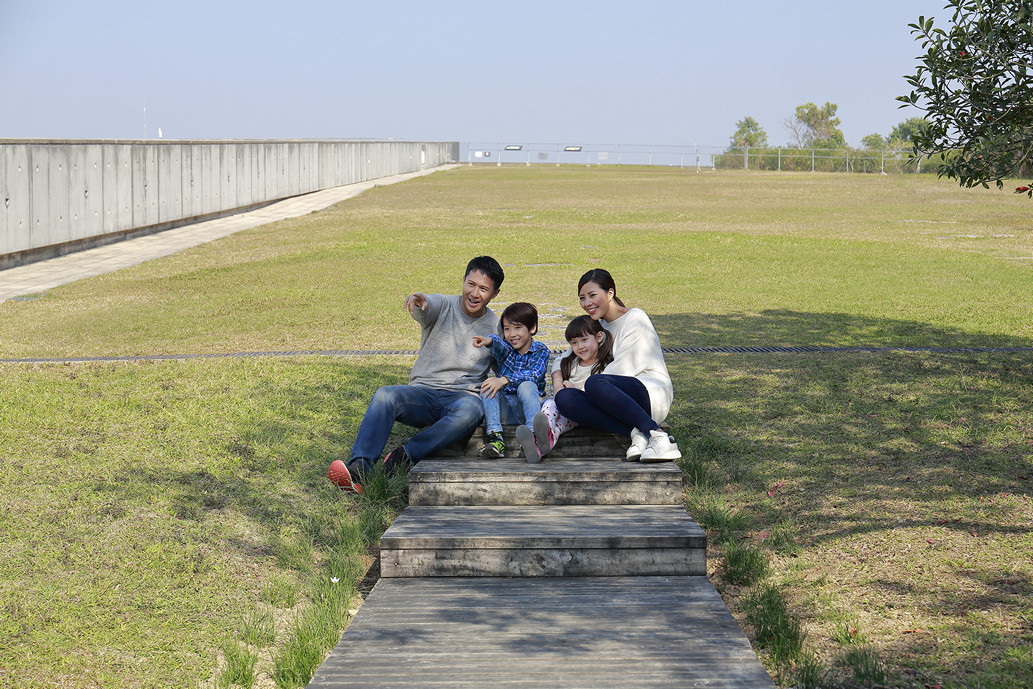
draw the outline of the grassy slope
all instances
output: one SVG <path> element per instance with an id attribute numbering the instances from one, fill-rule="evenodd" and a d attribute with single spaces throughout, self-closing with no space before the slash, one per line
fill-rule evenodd
<path id="1" fill-rule="evenodd" d="M 281 644 L 298 603 L 272 600 L 264 591 L 282 577 L 300 602 L 317 580 L 327 576 L 324 530 L 338 522 L 362 518 L 353 500 L 345 499 L 325 481 L 326 465 L 340 455 L 358 425 L 371 387 L 405 381 L 408 369 L 399 360 L 342 362 L 270 360 L 26 367 L 4 367 L 0 408 L 0 551 L 0 679 L 10 672 L 16 685 L 185 686 L 210 678 L 220 645 L 237 636 L 242 618 L 257 609 L 276 612 Z M 375 539 L 384 524 L 373 525 Z"/>
<path id="2" fill-rule="evenodd" d="M 735 536 L 770 553 L 775 580 L 789 592 L 807 635 L 806 649 L 847 679 L 849 672 L 838 667 L 853 643 L 870 643 L 888 665 L 891 686 L 1026 686 L 1033 681 L 1033 603 L 1033 501 L 1033 363 L 1028 356 L 977 356 L 899 354 L 849 356 L 754 356 L 678 357 L 671 363 L 684 391 L 672 412 L 690 472 L 702 486 L 689 494 L 690 512 L 705 522 L 716 504 L 743 521 Z M 747 590 L 726 584 L 722 547 L 711 542 L 710 571 L 736 616 Z M 775 542 L 778 531 L 788 531 L 794 544 L 789 548 Z M 841 628 L 858 630 L 855 638 L 842 638 Z"/>
<path id="3" fill-rule="evenodd" d="M 1025 200 L 920 177 L 692 173 L 662 169 L 462 169 L 372 191 L 325 212 L 252 230 L 163 260 L 57 289 L 40 301 L 0 303 L 0 357 L 210 352 L 334 348 L 415 348 L 418 334 L 399 304 L 409 290 L 456 292 L 466 257 L 491 252 L 508 267 L 500 304 L 526 299 L 540 304 L 545 339 L 557 344 L 564 319 L 578 313 L 573 285 L 588 266 L 610 267 L 626 300 L 650 311 L 666 345 L 767 344 L 1032 344 L 1029 283 L 1033 246 Z M 297 605 L 264 595 L 281 578 L 306 595 L 316 588 L 332 559 L 324 524 L 358 520 L 373 535 L 384 518 L 329 491 L 323 475 L 330 459 L 346 454 L 366 401 L 376 386 L 405 379 L 405 360 L 264 359 L 128 365 L 0 366 L 0 549 L 0 668 L 18 684 L 183 685 L 213 678 L 220 646 L 265 599 L 277 615 L 277 643 L 259 653 L 264 673 Z M 761 547 L 779 522 L 792 521 L 799 553 L 785 558 L 772 549 L 774 574 L 807 624 L 808 647 L 833 666 L 844 649 L 833 631 L 846 619 L 884 656 L 902 687 L 947 678 L 949 686 L 987 686 L 999 672 L 1014 682 L 1032 677 L 1030 499 L 1032 429 L 1029 356 L 671 356 L 678 397 L 672 421 L 693 464 L 703 469 Z M 711 567 L 720 585 L 723 562 L 715 549 Z M 742 591 L 723 586 L 734 611 Z"/>
<path id="4" fill-rule="evenodd" d="M 291 348 L 413 348 L 418 340 L 399 304 L 412 288 L 450 292 L 458 289 L 457 264 L 477 253 L 490 252 L 509 268 L 500 301 L 528 300 L 573 314 L 575 281 L 587 266 L 610 266 L 619 276 L 619 291 L 654 314 L 668 316 L 664 333 L 667 343 L 732 344 L 743 342 L 845 343 L 862 342 L 928 344 L 957 335 L 969 342 L 1009 342 L 1033 336 L 1033 306 L 1025 299 L 1030 263 L 1005 257 L 1033 255 L 1033 240 L 1022 199 L 994 192 L 962 189 L 924 177 L 697 174 L 675 170 L 460 169 L 373 191 L 328 211 L 259 228 L 168 258 L 65 287 L 37 302 L 8 302 L 0 306 L 0 356 L 202 352 Z M 754 317 L 750 328 L 735 326 L 744 315 Z"/>

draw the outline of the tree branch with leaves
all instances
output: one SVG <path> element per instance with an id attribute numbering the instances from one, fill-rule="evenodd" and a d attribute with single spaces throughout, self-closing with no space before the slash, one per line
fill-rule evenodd
<path id="1" fill-rule="evenodd" d="M 1033 151 L 1033 76 L 1029 71 L 1033 55 L 1033 0 L 948 0 L 947 9 L 954 8 L 949 29 L 935 27 L 934 18 L 919 17 L 909 28 L 924 50 L 915 74 L 904 77 L 913 90 L 897 98 L 906 107 L 915 107 L 925 111 L 927 126 L 912 137 L 914 157 L 941 156 L 937 174 L 957 180 L 964 187 L 988 186 L 992 182 L 1002 189 L 1005 179 L 1030 173 Z M 1016 187 L 1016 193 L 1025 193 L 1033 199 L 1033 184 Z"/>

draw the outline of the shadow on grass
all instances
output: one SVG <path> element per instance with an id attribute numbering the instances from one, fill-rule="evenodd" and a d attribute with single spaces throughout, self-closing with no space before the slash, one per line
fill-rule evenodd
<path id="1" fill-rule="evenodd" d="M 870 354 L 669 354 L 667 361 L 676 385 L 675 405 L 669 418 L 690 469 L 722 489 L 758 532 L 772 530 L 780 519 L 789 518 L 799 529 L 799 540 L 816 568 L 834 577 L 852 577 L 861 594 L 913 613 L 916 627 L 949 629 L 937 652 L 917 632 L 885 645 L 898 669 L 919 662 L 937 677 L 950 676 L 966 687 L 1006 679 L 1020 684 L 1033 677 L 1028 648 L 1033 636 L 1029 621 L 1032 586 L 1028 563 L 1032 514 L 1028 495 L 1033 489 L 1033 355 L 1026 353 L 936 353 L 894 352 Z M 653 318 L 662 340 L 692 346 L 699 340 L 709 344 L 1031 346 L 1031 339 L 966 333 L 906 321 L 866 320 L 838 315 L 768 311 L 754 316 L 675 315 Z"/>
<path id="2" fill-rule="evenodd" d="M 664 346 L 842 346 L 911 347 L 924 346 L 947 347 L 1033 347 L 1032 338 L 943 328 L 916 321 L 860 317 L 855 314 L 798 312 L 786 310 L 766 310 L 758 313 L 708 314 L 696 313 L 650 316 Z"/>
<path id="3" fill-rule="evenodd" d="M 805 549 L 820 548 L 839 558 L 844 540 L 864 536 L 885 538 L 869 546 L 874 560 L 899 544 L 897 533 L 935 529 L 937 544 L 927 544 L 923 533 L 911 562 L 964 560 L 977 547 L 1028 535 L 1028 505 L 1014 498 L 1031 491 L 1033 424 L 1033 355 L 896 353 L 895 354 L 819 354 L 670 355 L 667 360 L 676 384 L 676 401 L 669 420 L 688 459 L 697 460 L 730 486 L 757 529 L 770 529 L 781 517 L 792 517 Z M 385 360 L 372 363 L 332 361 L 305 364 L 269 363 L 280 370 L 273 375 L 251 374 L 253 364 L 238 364 L 246 373 L 245 410 L 226 415 L 226 432 L 214 458 L 193 459 L 111 479 L 97 489 L 138 491 L 145 499 L 156 485 L 168 496 L 176 519 L 203 521 L 207 514 L 234 510 L 253 522 L 253 538 L 228 534 L 225 542 L 249 555 L 281 555 L 285 527 L 318 541 L 328 515 L 338 515 L 351 504 L 325 478 L 330 461 L 345 457 L 375 388 L 407 381 L 409 366 Z M 920 324 L 821 314 L 766 312 L 750 316 L 677 315 L 653 317 L 664 344 L 769 344 L 1030 346 L 1031 340 L 941 330 Z M 1010 581 L 1005 551 L 956 569 L 951 584 L 965 579 L 980 584 L 979 592 L 958 586 L 958 628 L 964 627 L 964 612 L 992 606 L 1012 617 L 1026 615 L 1022 601 L 1030 586 L 1027 574 Z M 900 606 L 934 606 L 937 599 L 931 588 L 894 564 L 865 587 L 906 598 Z M 936 670 L 958 675 L 979 657 L 996 663 L 991 647 L 973 644 L 952 666 Z M 1006 648 L 1018 649 L 1030 630 L 1002 633 Z M 399 426 L 388 447 L 411 432 Z M 918 647 L 916 643 L 899 651 L 898 661 Z"/>
<path id="4" fill-rule="evenodd" d="M 284 546 L 284 534 L 294 531 L 319 545 L 321 522 L 339 518 L 363 498 L 346 497 L 327 480 L 327 468 L 334 459 L 347 459 L 354 436 L 373 391 L 378 387 L 407 381 L 409 367 L 389 362 L 370 365 L 331 361 L 331 374 L 294 376 L 288 362 L 283 371 L 260 377 L 245 394 L 247 409 L 225 419 L 227 430 L 221 447 L 213 447 L 212 457 L 184 458 L 181 464 L 168 463 L 122 474 L 96 483 L 96 491 L 131 495 L 144 500 L 157 488 L 168 497 L 174 519 L 201 522 L 211 513 L 232 512 L 248 520 L 251 540 L 230 535 L 224 541 L 248 554 L 277 554 Z M 400 425 L 390 441 L 401 441 L 407 430 Z"/>
<path id="5" fill-rule="evenodd" d="M 880 353 L 668 354 L 668 364 L 676 383 L 676 402 L 668 421 L 687 432 L 692 449 L 731 465 L 736 479 L 757 490 L 788 477 L 809 487 L 812 492 L 834 494 L 855 484 L 860 473 L 869 486 L 920 500 L 928 491 L 943 487 L 960 494 L 983 496 L 1027 492 L 1033 485 L 1033 428 L 1029 427 L 1033 382 L 1033 355 L 1026 353 L 972 353 L 951 354 L 892 352 Z M 697 337 L 729 344 L 728 334 L 747 333 L 766 344 L 909 345 L 929 344 L 964 347 L 1033 346 L 1033 339 L 946 331 L 906 321 L 860 321 L 855 317 L 778 311 L 749 316 L 707 316 L 695 314 L 653 317 L 662 341 L 677 340 L 693 347 Z M 974 524 L 950 521 L 947 528 L 1002 528 L 999 523 Z M 878 521 L 851 528 L 878 529 Z M 882 333 L 879 339 L 863 338 L 863 333 Z M 919 333 L 904 340 L 899 333 Z M 769 472 L 771 465 L 779 466 L 780 473 Z"/>

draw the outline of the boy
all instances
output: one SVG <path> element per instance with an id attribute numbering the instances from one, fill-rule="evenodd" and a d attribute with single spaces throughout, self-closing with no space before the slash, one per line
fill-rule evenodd
<path id="1" fill-rule="evenodd" d="M 538 312 L 531 303 L 517 302 L 508 306 L 502 313 L 503 339 L 492 333 L 489 337 L 475 336 L 472 341 L 476 348 L 488 347 L 497 364 L 499 376 L 486 379 L 480 389 L 484 409 L 486 442 L 479 452 L 484 455 L 493 458 L 504 456 L 505 448 L 502 432 L 502 418 L 511 422 L 514 417 L 529 430 L 535 416 L 541 410 L 541 400 L 545 391 L 545 376 L 550 354 L 546 345 L 532 340 L 538 328 Z M 517 434 L 529 462 L 540 462 L 540 453 L 525 445 L 523 436 L 528 435 L 533 442 L 533 434 Z"/>
<path id="2" fill-rule="evenodd" d="M 330 466 L 329 479 L 345 491 L 362 493 L 361 478 L 370 471 L 383 450 L 395 421 L 424 429 L 383 458 L 386 469 L 408 468 L 436 450 L 470 434 L 480 421 L 483 411 L 477 395 L 490 370 L 491 357 L 488 352 L 472 346 L 471 337 L 487 337 L 498 330 L 499 319 L 487 306 L 497 296 L 504 279 L 503 269 L 494 258 L 482 256 L 469 261 L 459 295 L 413 293 L 405 298 L 404 307 L 421 326 L 421 350 L 411 372 L 409 384 L 381 387 L 376 391 L 360 425 L 348 464 L 336 459 Z"/>

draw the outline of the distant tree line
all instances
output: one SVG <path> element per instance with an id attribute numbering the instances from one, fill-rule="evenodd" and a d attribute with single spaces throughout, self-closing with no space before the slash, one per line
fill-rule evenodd
<path id="1" fill-rule="evenodd" d="M 875 133 L 864 136 L 860 150 L 849 146 L 840 128 L 841 121 L 837 114 L 838 106 L 827 101 L 822 107 L 811 102 L 797 106 L 794 116 L 785 119 L 784 125 L 792 140 L 784 146 L 772 146 L 765 131 L 753 117 L 747 116 L 738 122 L 725 153 L 715 156 L 715 168 L 733 169 L 858 172 L 908 172 L 927 171 L 917 160 L 908 155 L 913 146 L 913 141 L 928 125 L 924 117 L 912 117 L 896 125 L 887 136 Z"/>
<path id="2" fill-rule="evenodd" d="M 933 17 L 922 17 L 908 26 L 924 51 L 914 74 L 904 76 L 912 91 L 896 98 L 906 107 L 915 107 L 926 114 L 900 122 L 887 136 L 872 133 L 863 138 L 860 150 L 847 148 L 836 115 L 837 105 L 829 103 L 820 108 L 811 102 L 797 107 L 795 116 L 785 121 L 794 141 L 773 156 L 766 133 L 751 116 L 739 121 L 725 153 L 716 157 L 715 166 L 772 169 L 772 159 L 780 169 L 808 169 L 804 149 L 811 147 L 813 169 L 873 170 L 872 159 L 878 154 L 881 169 L 885 169 L 887 154 L 902 171 L 933 171 L 966 187 L 995 185 L 1003 189 L 1006 180 L 1033 177 L 1033 0 L 946 0 L 950 20 L 936 27 Z M 1015 187 L 1014 192 L 1033 198 L 1033 180 Z M 788 163 L 782 160 L 781 151 L 789 150 Z M 898 151 L 904 148 L 910 149 L 906 158 Z M 819 165 L 817 148 L 823 149 Z"/>

